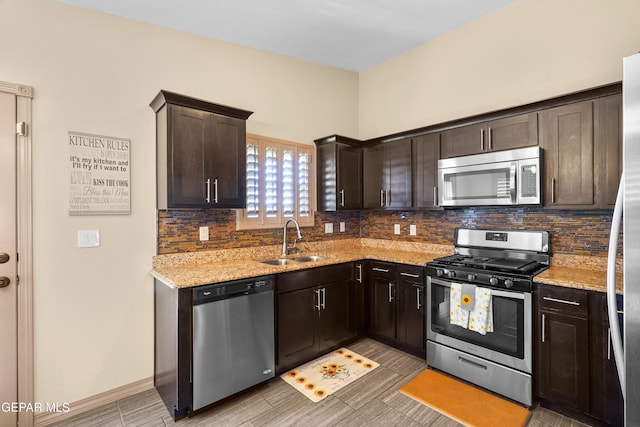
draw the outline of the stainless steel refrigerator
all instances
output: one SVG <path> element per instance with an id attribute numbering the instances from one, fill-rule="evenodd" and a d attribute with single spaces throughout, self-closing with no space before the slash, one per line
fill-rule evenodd
<path id="1" fill-rule="evenodd" d="M 619 331 L 615 305 L 615 259 L 620 220 L 623 215 L 624 293 L 623 338 L 613 332 L 612 337 L 616 362 L 625 403 L 625 426 L 640 426 L 640 53 L 623 59 L 623 172 L 613 217 L 609 251 L 608 284 L 608 296 L 609 316 L 612 332 Z"/>

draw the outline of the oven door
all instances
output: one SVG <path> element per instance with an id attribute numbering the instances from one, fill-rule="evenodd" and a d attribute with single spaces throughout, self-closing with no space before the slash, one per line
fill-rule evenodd
<path id="1" fill-rule="evenodd" d="M 427 309 L 427 339 L 502 365 L 528 373 L 532 373 L 532 297 L 531 293 L 499 290 L 492 289 L 493 325 L 495 330 L 484 335 L 478 333 L 450 323 L 450 292 L 451 282 L 428 276 L 427 281 L 428 302 Z"/>
<path id="2" fill-rule="evenodd" d="M 517 204 L 516 172 L 517 168 L 517 161 L 507 161 L 494 163 L 466 166 L 460 166 L 444 168 L 439 168 L 438 173 L 439 187 L 441 195 L 440 206 L 512 205 Z"/>

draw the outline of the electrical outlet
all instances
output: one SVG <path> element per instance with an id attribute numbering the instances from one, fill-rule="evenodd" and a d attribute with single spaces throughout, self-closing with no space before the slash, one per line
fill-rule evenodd
<path id="1" fill-rule="evenodd" d="M 333 223 L 325 223 L 325 232 L 326 234 L 333 233 Z"/>
<path id="2" fill-rule="evenodd" d="M 209 227 L 207 226 L 201 226 L 199 229 L 200 241 L 208 241 L 209 239 Z"/>
<path id="3" fill-rule="evenodd" d="M 417 234 L 417 228 L 415 224 L 410 224 L 410 235 L 412 236 L 416 236 Z"/>
<path id="4" fill-rule="evenodd" d="M 346 230 L 346 226 L 345 222 L 340 222 L 340 232 L 345 232 Z"/>
<path id="5" fill-rule="evenodd" d="M 394 234 L 399 235 L 401 233 L 400 228 L 400 224 L 394 224 Z"/>

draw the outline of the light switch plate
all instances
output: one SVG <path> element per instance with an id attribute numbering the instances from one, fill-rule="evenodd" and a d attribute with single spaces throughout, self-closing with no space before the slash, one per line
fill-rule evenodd
<path id="1" fill-rule="evenodd" d="M 78 230 L 77 237 L 77 248 L 83 248 L 100 247 L 100 230 Z"/>
<path id="2" fill-rule="evenodd" d="M 207 226 L 201 226 L 199 229 L 200 241 L 208 241 L 209 239 L 209 227 Z"/>
<path id="3" fill-rule="evenodd" d="M 399 235 L 400 233 L 400 224 L 394 224 L 394 234 Z"/>
<path id="4" fill-rule="evenodd" d="M 340 232 L 345 232 L 346 230 L 346 226 L 345 222 L 340 222 Z"/>
<path id="5" fill-rule="evenodd" d="M 333 223 L 325 223 L 325 232 L 326 234 L 333 233 Z"/>
<path id="6" fill-rule="evenodd" d="M 412 236 L 416 236 L 417 234 L 417 228 L 415 224 L 410 224 L 410 235 Z"/>

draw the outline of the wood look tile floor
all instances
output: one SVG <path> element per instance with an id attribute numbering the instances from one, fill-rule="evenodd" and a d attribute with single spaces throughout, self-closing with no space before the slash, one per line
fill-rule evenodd
<path id="1" fill-rule="evenodd" d="M 400 393 L 400 387 L 427 368 L 426 361 L 370 339 L 363 339 L 347 347 L 353 351 L 380 363 L 380 367 L 318 403 L 313 403 L 278 377 L 196 416 L 174 422 L 156 391 L 151 390 L 58 422 L 54 426 L 137 426 L 161 427 L 170 426 L 236 426 L 243 427 L 266 426 L 418 426 L 458 427 L 462 425 Z M 539 407 L 534 410 L 527 427 L 578 427 L 584 424 Z"/>

